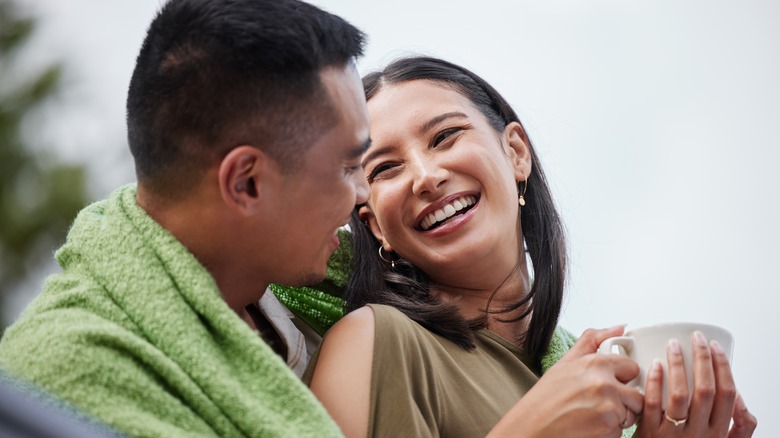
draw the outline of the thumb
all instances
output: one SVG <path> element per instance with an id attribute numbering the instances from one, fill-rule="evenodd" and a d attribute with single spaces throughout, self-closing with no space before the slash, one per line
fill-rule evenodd
<path id="1" fill-rule="evenodd" d="M 620 325 L 609 328 L 603 329 L 587 329 L 575 343 L 569 351 L 565 354 L 561 360 L 571 360 L 579 358 L 583 356 L 597 352 L 599 345 L 605 340 L 611 337 L 619 336 L 623 334 L 625 330 L 625 325 Z"/>
<path id="2" fill-rule="evenodd" d="M 732 427 L 728 434 L 728 438 L 734 438 L 751 437 L 757 425 L 756 417 L 749 412 L 741 395 L 737 393 L 734 407 Z"/>

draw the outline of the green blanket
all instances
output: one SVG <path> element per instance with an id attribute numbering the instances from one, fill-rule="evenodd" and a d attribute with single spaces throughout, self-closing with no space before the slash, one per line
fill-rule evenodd
<path id="1" fill-rule="evenodd" d="M 0 366 L 14 376 L 32 382 L 126 434 L 137 436 L 318 436 L 341 436 L 337 428 L 318 402 L 275 353 L 224 303 L 212 278 L 186 248 L 148 216 L 135 202 L 135 186 L 131 185 L 116 190 L 109 199 L 86 207 L 77 217 L 64 246 L 55 255 L 64 272 L 50 278 L 39 295 L 0 341 Z"/>

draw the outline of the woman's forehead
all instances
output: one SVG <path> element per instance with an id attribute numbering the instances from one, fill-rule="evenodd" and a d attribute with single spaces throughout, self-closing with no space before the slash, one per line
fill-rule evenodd
<path id="1" fill-rule="evenodd" d="M 371 121 L 372 132 L 377 128 L 391 124 L 405 123 L 405 125 L 426 123 L 425 119 L 441 114 L 458 111 L 473 117 L 478 111 L 470 101 L 470 100 L 448 85 L 440 82 L 427 80 L 414 80 L 396 84 L 386 85 L 368 101 L 368 108 Z"/>

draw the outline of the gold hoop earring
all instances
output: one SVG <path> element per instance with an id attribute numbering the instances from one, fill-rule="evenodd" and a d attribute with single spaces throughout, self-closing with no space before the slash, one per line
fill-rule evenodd
<path id="1" fill-rule="evenodd" d="M 518 199 L 518 203 L 521 207 L 526 205 L 526 202 L 524 198 L 528 184 L 528 178 L 526 178 L 523 182 L 522 180 L 523 186 L 523 190 L 521 194 L 518 187 L 519 198 Z"/>
<path id="2" fill-rule="evenodd" d="M 384 248 L 380 245 L 378 252 L 379 258 L 392 267 L 390 268 L 394 268 L 395 266 L 395 261 L 397 260 L 389 260 L 385 257 L 383 256 L 382 252 Z"/>

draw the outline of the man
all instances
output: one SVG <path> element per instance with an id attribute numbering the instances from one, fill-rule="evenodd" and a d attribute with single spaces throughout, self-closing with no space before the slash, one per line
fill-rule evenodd
<path id="1" fill-rule="evenodd" d="M 337 230 L 346 223 L 355 205 L 366 201 L 368 190 L 358 162 L 368 143 L 368 121 L 362 87 L 352 60 L 362 52 L 363 34 L 345 21 L 298 0 L 172 0 L 164 5 L 150 26 L 131 81 L 127 105 L 128 140 L 135 161 L 138 183 L 118 189 L 106 200 L 87 207 L 77 216 L 66 242 L 56 256 L 64 272 L 53 276 L 0 343 L 0 366 L 16 377 L 32 382 L 126 434 L 149 436 L 213 435 L 224 436 L 339 436 L 339 431 L 316 400 L 280 358 L 290 350 L 269 316 L 256 305 L 269 283 L 300 285 L 316 283 L 325 276 L 327 260 L 338 246 Z"/>

